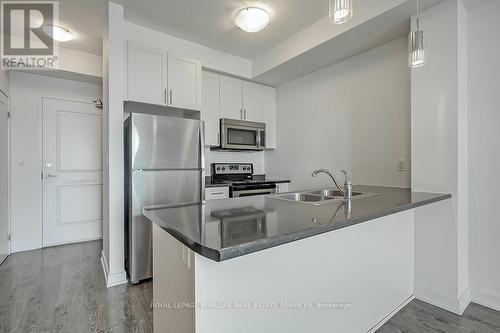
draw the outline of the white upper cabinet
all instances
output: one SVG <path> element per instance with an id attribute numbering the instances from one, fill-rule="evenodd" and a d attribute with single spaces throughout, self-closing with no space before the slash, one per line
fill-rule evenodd
<path id="1" fill-rule="evenodd" d="M 221 118 L 225 118 L 241 120 L 243 119 L 242 95 L 243 93 L 243 81 L 239 79 L 227 76 L 220 75 L 220 114 Z"/>
<path id="2" fill-rule="evenodd" d="M 128 42 L 128 99 L 132 101 L 164 105 L 166 104 L 166 55 L 160 50 L 139 45 Z"/>
<path id="3" fill-rule="evenodd" d="M 262 86 L 262 110 L 263 122 L 266 123 L 266 149 L 276 149 L 276 91 L 273 87 Z"/>
<path id="4" fill-rule="evenodd" d="M 243 81 L 243 101 L 243 120 L 258 122 L 262 122 L 262 86 L 258 84 L 246 81 Z"/>
<path id="5" fill-rule="evenodd" d="M 127 100 L 145 103 L 163 105 L 186 109 L 201 110 L 201 101 L 202 97 L 201 86 L 201 63 L 196 60 L 176 56 L 161 50 L 137 44 L 132 42 L 128 42 L 127 81 L 128 88 L 127 95 Z"/>
<path id="6" fill-rule="evenodd" d="M 274 88 L 251 82 L 241 80 L 236 78 L 207 71 L 203 71 L 203 91 L 201 119 L 205 121 L 205 137 L 206 145 L 211 146 L 216 146 L 220 145 L 219 139 L 220 123 L 220 118 L 225 118 L 258 122 L 262 122 L 266 124 L 266 149 L 276 149 L 276 91 Z"/>
<path id="7" fill-rule="evenodd" d="M 208 71 L 203 71 L 202 76 L 202 99 L 201 118 L 205 123 L 205 145 L 210 146 L 218 146 L 220 143 L 219 131 L 220 107 L 220 100 L 219 96 L 220 92 L 219 75 Z"/>
<path id="8" fill-rule="evenodd" d="M 201 86 L 201 62 L 191 59 L 179 57 L 168 53 L 167 83 L 168 91 L 168 105 L 173 107 L 196 110 L 201 110 L 202 99 Z"/>

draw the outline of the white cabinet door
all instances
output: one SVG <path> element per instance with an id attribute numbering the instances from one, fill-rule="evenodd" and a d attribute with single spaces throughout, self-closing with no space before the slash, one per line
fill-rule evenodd
<path id="1" fill-rule="evenodd" d="M 219 75 L 208 71 L 203 71 L 202 76 L 202 99 L 201 118 L 205 123 L 205 145 L 210 146 L 215 146 L 219 145 L 219 123 L 220 113 L 219 106 L 220 108 L 219 86 Z"/>
<path id="2" fill-rule="evenodd" d="M 276 91 L 273 87 L 262 86 L 262 108 L 263 122 L 266 123 L 266 149 L 276 149 Z"/>
<path id="3" fill-rule="evenodd" d="M 243 119 L 242 98 L 243 89 L 242 88 L 243 84 L 242 80 L 222 75 L 220 77 L 220 113 L 222 118 L 227 118 L 240 120 Z"/>
<path id="4" fill-rule="evenodd" d="M 96 108 L 95 104 L 44 98 L 43 103 L 43 241 L 43 247 L 85 241 L 102 237 L 102 220 L 103 216 L 102 207 L 102 110 Z"/>
<path id="5" fill-rule="evenodd" d="M 154 49 L 129 42 L 128 45 L 128 100 L 133 101 L 153 104 L 166 105 L 166 55 L 160 50 Z"/>
<path id="6" fill-rule="evenodd" d="M 168 78 L 167 82 L 168 90 L 168 105 L 174 107 L 196 110 L 201 110 L 201 100 L 202 96 L 201 91 L 201 62 L 191 59 L 178 57 L 169 53 L 168 58 Z"/>
<path id="7" fill-rule="evenodd" d="M 244 81 L 243 84 L 243 116 L 244 120 L 252 121 L 257 122 L 262 122 L 262 96 L 261 85 L 252 82 Z"/>
<path id="8" fill-rule="evenodd" d="M 215 187 L 213 188 L 206 188 L 205 191 L 205 199 L 208 200 L 224 199 L 228 199 L 229 197 L 229 187 Z"/>

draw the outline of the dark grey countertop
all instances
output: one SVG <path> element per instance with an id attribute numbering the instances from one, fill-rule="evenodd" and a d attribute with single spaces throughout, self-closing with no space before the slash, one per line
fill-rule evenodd
<path id="1" fill-rule="evenodd" d="M 254 179 L 257 180 L 266 182 L 283 183 L 290 183 L 291 181 L 287 179 L 268 178 L 264 175 L 254 175 Z M 208 176 L 206 177 L 205 186 L 206 188 L 217 187 L 222 187 L 229 186 L 233 183 L 229 181 L 226 183 L 213 183 L 211 182 L 211 178 L 212 177 Z"/>
<path id="2" fill-rule="evenodd" d="M 450 194 L 442 194 L 413 192 L 409 189 L 371 186 L 355 186 L 353 190 L 361 192 L 378 193 L 374 196 L 352 200 L 350 211 L 344 202 L 334 202 L 317 206 L 304 203 L 299 203 L 277 199 L 267 196 L 258 196 L 208 201 L 204 203 L 196 203 L 164 208 L 144 208 L 145 216 L 195 252 L 215 261 L 223 261 L 320 234 L 366 222 L 385 216 L 450 198 Z"/>

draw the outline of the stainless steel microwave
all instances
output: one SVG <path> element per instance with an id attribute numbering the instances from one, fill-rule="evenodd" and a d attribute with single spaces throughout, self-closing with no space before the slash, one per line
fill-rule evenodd
<path id="1" fill-rule="evenodd" d="M 266 124 L 248 121 L 223 118 L 220 121 L 220 135 L 221 149 L 234 150 L 249 150 L 260 151 L 265 149 L 266 131 Z"/>

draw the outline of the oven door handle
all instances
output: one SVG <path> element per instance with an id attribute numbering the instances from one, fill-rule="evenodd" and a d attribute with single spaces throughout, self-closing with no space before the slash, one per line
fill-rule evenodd
<path id="1" fill-rule="evenodd" d="M 271 194 L 276 193 L 276 186 L 273 188 L 264 189 L 244 190 L 233 190 L 233 194 L 232 197 L 239 197 L 243 195 L 249 195 L 256 194 L 254 195 L 265 194 Z"/>

